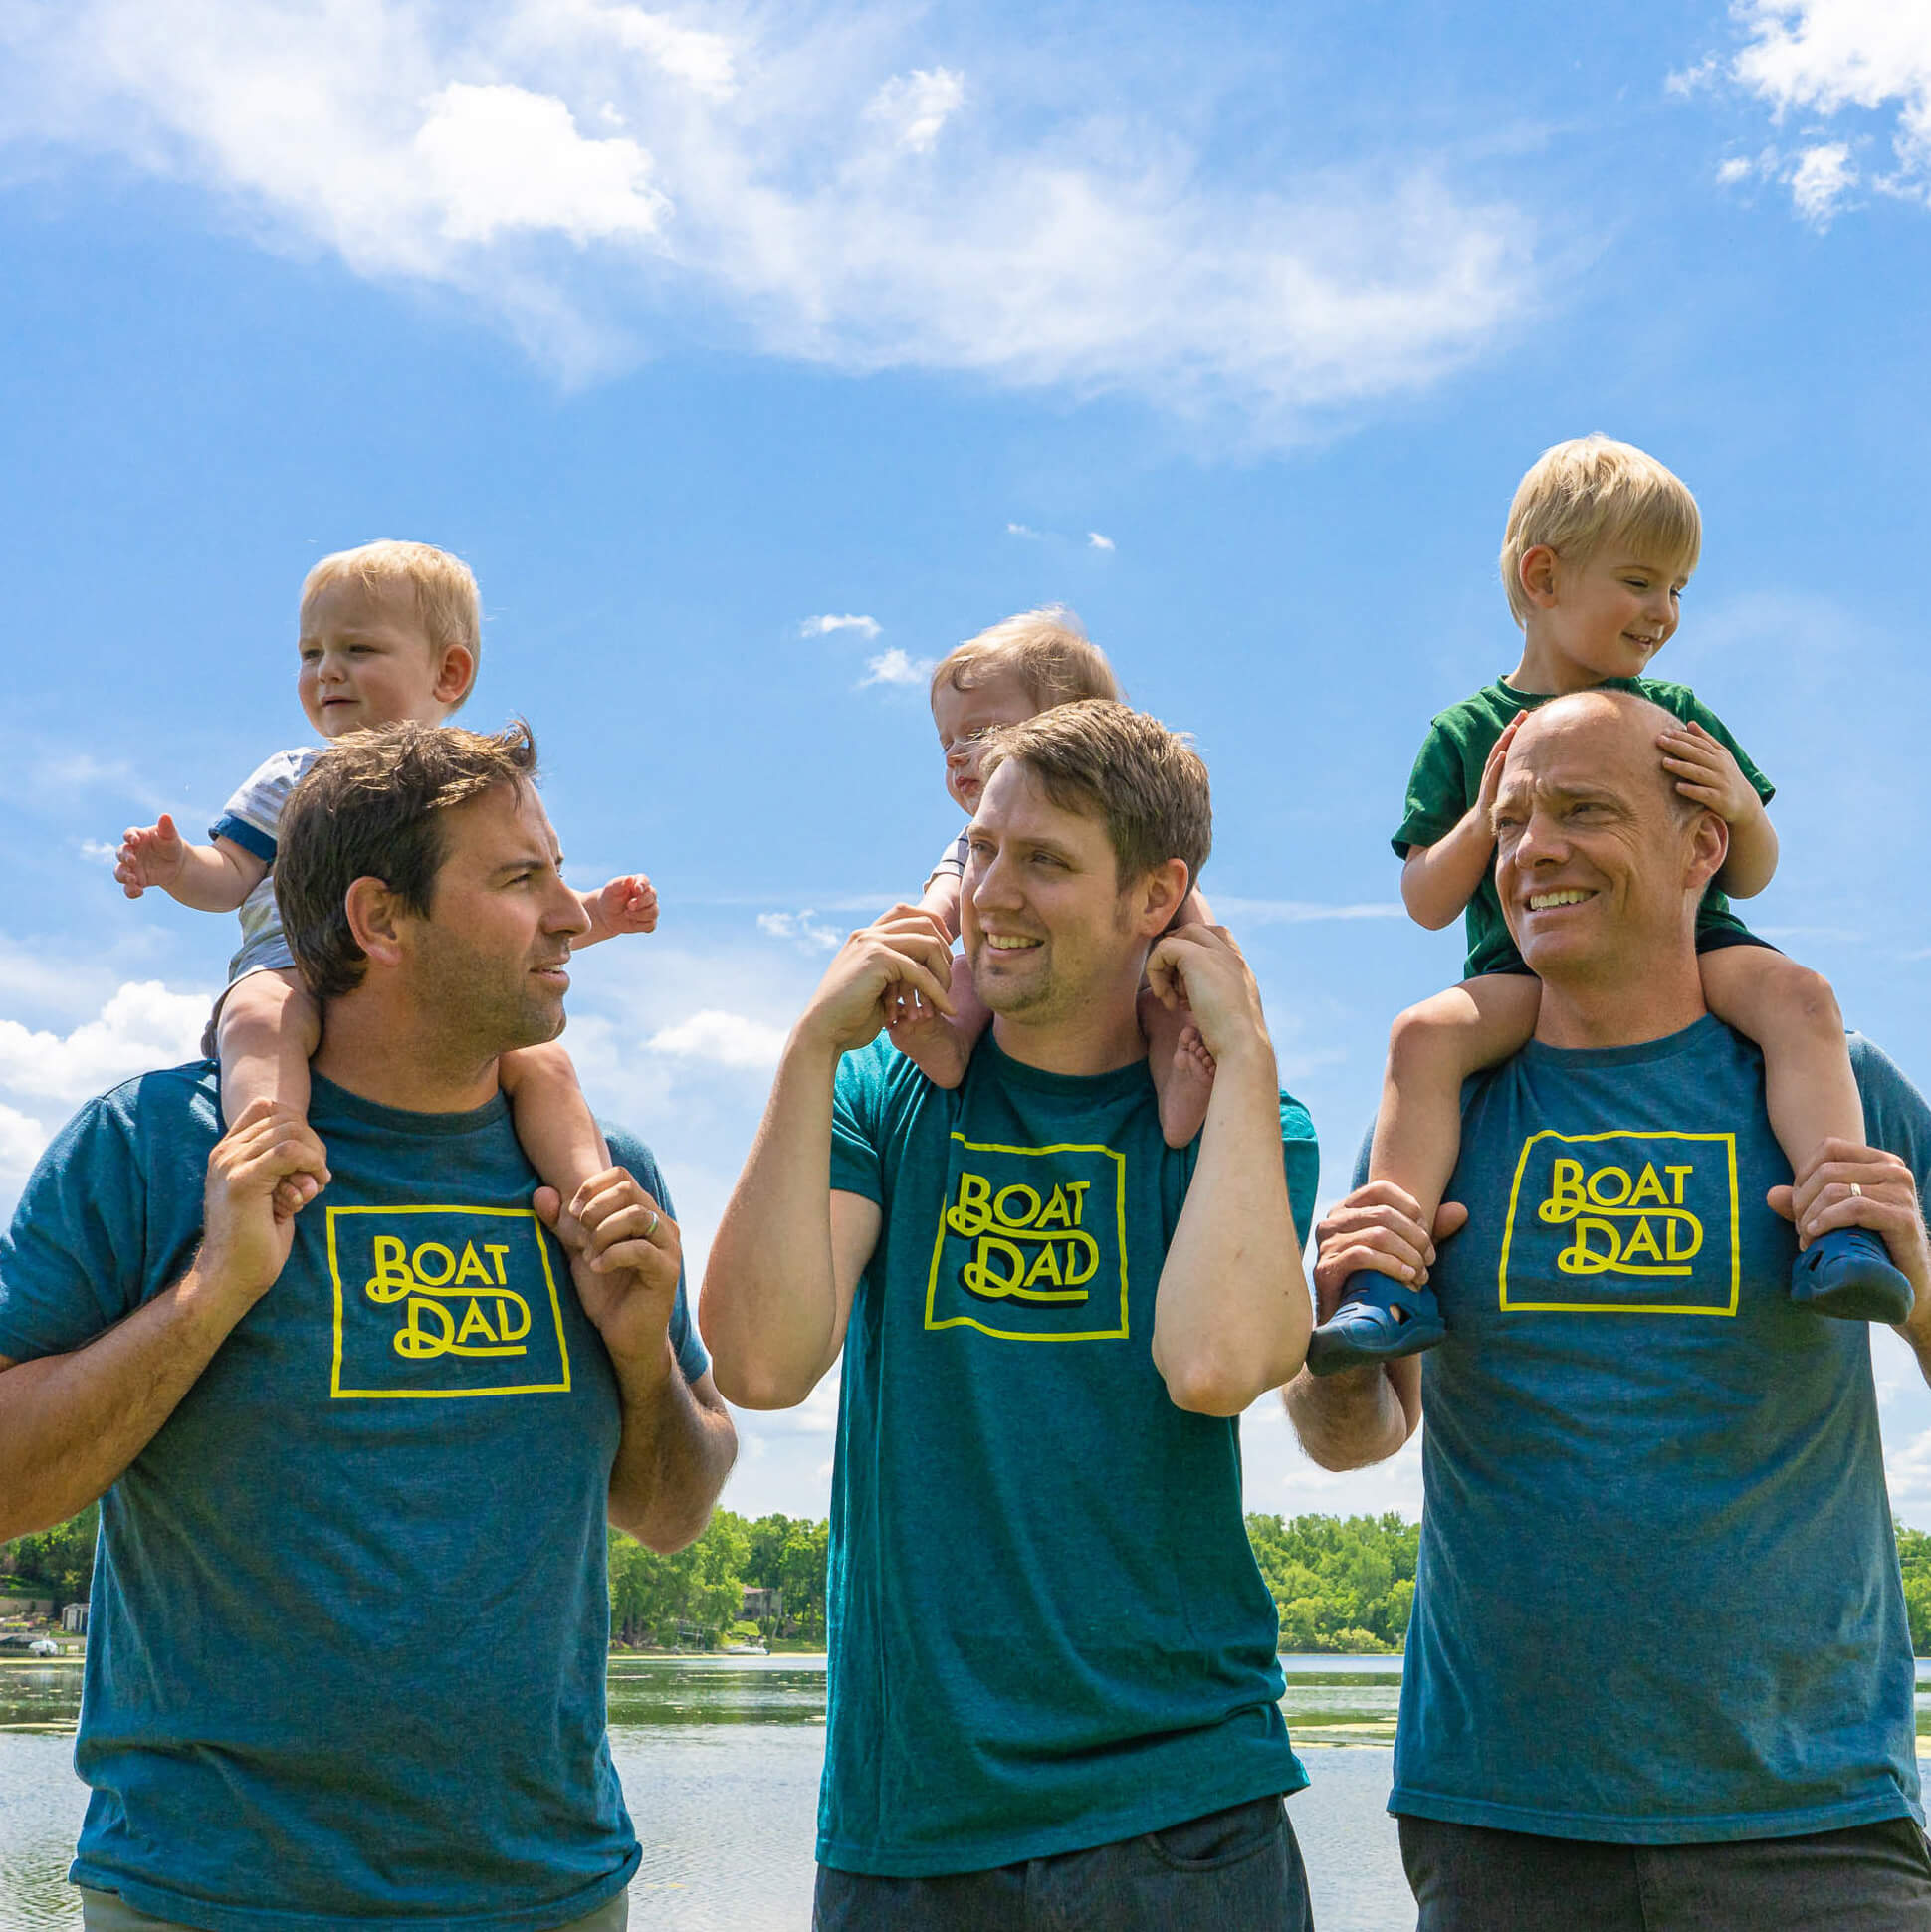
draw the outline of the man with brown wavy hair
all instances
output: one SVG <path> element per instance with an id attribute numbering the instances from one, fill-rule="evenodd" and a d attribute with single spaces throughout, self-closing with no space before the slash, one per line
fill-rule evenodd
<path id="1" fill-rule="evenodd" d="M 736 1443 L 684 1305 L 678 1232 L 650 1151 L 612 1133 L 615 1163 L 564 1203 L 536 1183 L 497 1082 L 499 1056 L 560 1032 L 570 944 L 585 922 L 536 792 L 530 733 L 405 726 L 347 737 L 320 757 L 286 812 L 276 875 L 291 946 L 324 1012 L 309 1120 L 264 1098 L 224 1124 L 211 1062 L 142 1076 L 86 1107 L 43 1158 L 0 1252 L 0 1538 L 103 1504 L 78 1769 L 95 1789 L 73 1873 L 97 1932 L 179 1925 L 229 1932 L 303 1924 L 490 1926 L 492 1932 L 618 1931 L 639 1852 L 605 1741 L 606 1521 L 669 1550 L 701 1532 Z"/>

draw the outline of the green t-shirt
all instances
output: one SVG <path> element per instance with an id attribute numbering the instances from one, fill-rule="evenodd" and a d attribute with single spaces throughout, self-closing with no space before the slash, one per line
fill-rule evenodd
<path id="1" fill-rule="evenodd" d="M 1547 703 L 1553 695 L 1520 692 L 1499 678 L 1433 718 L 1408 781 L 1403 818 L 1392 841 L 1395 855 L 1405 859 L 1411 848 L 1433 846 L 1459 823 L 1478 798 L 1487 756 L 1513 719 Z M 1491 972 L 1527 970 L 1505 924 L 1490 865 L 1465 911 L 1466 978 Z M 1597 688 L 1634 692 L 1687 723 L 1697 723 L 1732 753 L 1745 777 L 1767 804 L 1776 792 L 1718 717 L 1684 685 L 1638 678 L 1606 680 Z M 1749 936 L 1715 886 L 1708 888 L 1697 918 L 1699 946 L 1706 951 L 1712 938 L 1722 945 Z"/>
<path id="2" fill-rule="evenodd" d="M 1244 1534 L 1238 1420 L 1183 1411 L 1173 1402 L 1150 1355 L 1157 1286 L 1198 1153 L 1166 1146 L 1145 1061 L 1093 1077 L 1060 1076 L 1012 1060 L 986 1034 L 957 1091 L 937 1088 L 885 1041 L 843 1057 L 836 1084 L 830 1186 L 877 1201 L 883 1214 L 877 1245 L 854 1298 L 844 1351 L 831 1514 L 829 1711 L 817 1856 L 833 1868 L 898 1877 L 965 1872 L 1109 1843 L 1307 1783 L 1281 1718 L 1277 1615 Z M 1318 1150 L 1306 1111 L 1282 1095 L 1281 1121 L 1290 1198 L 1304 1240 L 1317 1191 Z"/>

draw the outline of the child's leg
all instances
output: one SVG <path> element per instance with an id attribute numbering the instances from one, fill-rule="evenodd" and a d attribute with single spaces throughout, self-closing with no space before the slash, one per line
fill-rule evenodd
<path id="1" fill-rule="evenodd" d="M 1509 1057 L 1532 1037 L 1540 1004 L 1541 982 L 1530 974 L 1491 973 L 1466 981 L 1403 1012 L 1395 1022 L 1370 1161 L 1370 1180 L 1389 1180 L 1415 1198 L 1423 1224 L 1431 1224 L 1459 1155 L 1461 1083 L 1470 1075 Z M 1341 1307 L 1311 1337 L 1307 1364 L 1317 1375 L 1418 1352 L 1441 1340 L 1443 1332 L 1432 1289 L 1364 1269 L 1349 1278 Z"/>
<path id="2" fill-rule="evenodd" d="M 956 1088 L 963 1080 L 972 1052 L 991 1015 L 979 999 L 965 956 L 955 956 L 949 989 L 956 1010 L 949 1016 L 924 1006 L 917 1016 L 892 1023 L 887 1029 L 896 1046 L 917 1064 L 930 1080 L 944 1088 Z"/>
<path id="3" fill-rule="evenodd" d="M 213 1028 L 223 1119 L 232 1124 L 253 1101 L 263 1097 L 291 1107 L 306 1118 L 311 1096 L 310 1061 L 321 1039 L 321 1009 L 294 968 L 250 972 L 224 994 Z M 284 1212 L 295 1213 L 319 1192 L 315 1177 L 298 1173 L 279 1184 L 277 1205 Z"/>
<path id="4" fill-rule="evenodd" d="M 553 1042 L 506 1052 L 499 1063 L 499 1078 L 511 1104 L 516 1132 L 525 1152 L 542 1181 L 556 1190 L 566 1211 L 584 1181 L 611 1166 L 610 1152 L 585 1100 L 566 1050 Z"/>
<path id="5" fill-rule="evenodd" d="M 1139 996 L 1139 1015 L 1142 1031 L 1148 1043 L 1150 1069 L 1157 1092 L 1163 1136 L 1169 1147 L 1186 1147 L 1202 1129 L 1212 1088 L 1214 1062 L 1185 1007 L 1168 1008 L 1149 988 L 1143 987 Z"/>
<path id="6" fill-rule="evenodd" d="M 1820 975 L 1767 947 L 1738 945 L 1700 955 L 1699 966 L 1705 998 L 1712 1013 L 1756 1042 L 1764 1054 L 1767 1111 L 1778 1143 L 1795 1171 L 1802 1168 L 1824 1140 L 1835 1138 L 1863 1146 L 1865 1131 L 1861 1101 L 1850 1066 L 1840 1012 L 1829 984 Z M 1914 1302 L 1908 1281 L 1894 1268 L 1880 1238 L 1870 1230 L 1849 1228 L 1824 1236 L 1799 1257 L 1792 1294 L 1821 1312 L 1848 1319 L 1902 1321 Z"/>

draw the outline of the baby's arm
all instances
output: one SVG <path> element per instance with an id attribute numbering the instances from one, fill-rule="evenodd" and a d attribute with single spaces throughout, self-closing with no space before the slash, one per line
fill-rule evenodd
<path id="1" fill-rule="evenodd" d="M 988 1011 L 978 1000 L 968 965 L 962 955 L 954 957 L 950 989 L 955 1010 L 950 1016 L 913 996 L 901 996 L 891 1006 L 887 1030 L 895 1045 L 937 1085 L 951 1089 L 962 1083 L 973 1049 L 990 1018 Z M 959 936 L 962 883 L 961 876 L 943 869 L 931 876 L 917 908 L 936 921 L 951 941 Z"/>
<path id="2" fill-rule="evenodd" d="M 1430 846 L 1410 846 L 1403 867 L 1401 886 L 1403 901 L 1412 918 L 1429 931 L 1445 928 L 1461 915 L 1493 863 L 1495 846 L 1492 815 L 1506 752 L 1522 721 L 1519 716 L 1503 731 L 1487 755 L 1477 799 L 1453 828 Z"/>
<path id="3" fill-rule="evenodd" d="M 543 1182 L 557 1190 L 565 1209 L 570 1208 L 582 1183 L 612 1167 L 608 1148 L 583 1096 L 567 1051 L 552 1042 L 506 1052 L 499 1061 L 499 1078 L 510 1100 L 516 1132 L 526 1155 Z"/>
<path id="4" fill-rule="evenodd" d="M 116 855 L 114 876 L 129 899 L 138 899 L 148 887 L 160 888 L 186 907 L 209 912 L 236 911 L 268 872 L 267 863 L 230 838 L 217 838 L 211 846 L 197 846 L 183 841 L 169 814 L 162 814 L 155 826 L 127 829 Z"/>
<path id="5" fill-rule="evenodd" d="M 1780 845 L 1761 796 L 1742 771 L 1730 750 L 1694 721 L 1658 736 L 1664 763 L 1680 794 L 1716 812 L 1730 828 L 1729 852 L 1715 883 L 1732 898 L 1748 898 L 1760 893 L 1775 875 Z"/>
<path id="6" fill-rule="evenodd" d="M 623 934 L 653 932 L 658 921 L 658 897 L 646 875 L 620 875 L 592 893 L 576 895 L 590 926 L 588 932 L 574 941 L 572 951 Z M 561 1189 L 566 1207 L 571 1195 Z"/>
<path id="7" fill-rule="evenodd" d="M 942 923 L 949 938 L 957 940 L 961 931 L 962 877 L 949 871 L 940 871 L 930 879 L 919 902 L 919 910 L 932 915 Z"/>

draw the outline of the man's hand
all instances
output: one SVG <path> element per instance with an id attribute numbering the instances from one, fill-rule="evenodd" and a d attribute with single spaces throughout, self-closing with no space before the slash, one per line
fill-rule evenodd
<path id="1" fill-rule="evenodd" d="M 288 1259 L 294 1236 L 294 1216 L 326 1185 L 330 1178 L 323 1145 L 297 1110 L 262 1097 L 249 1104 L 210 1153 L 204 1196 L 204 1235 L 195 1273 L 207 1286 L 232 1292 L 251 1305 L 272 1287 Z"/>
<path id="2" fill-rule="evenodd" d="M 679 1228 L 626 1169 L 614 1167 L 590 1178 L 579 1187 L 565 1211 L 555 1188 L 538 1187 L 533 1201 L 539 1219 L 556 1233 L 567 1251 L 579 1300 L 616 1364 L 636 1370 L 668 1369 L 667 1333 L 683 1263 Z"/>
<path id="3" fill-rule="evenodd" d="M 1514 718 L 1500 735 L 1487 755 L 1477 798 L 1472 810 L 1481 830 L 1492 838 L 1493 815 L 1507 753 L 1527 714 L 1523 713 Z"/>
<path id="4" fill-rule="evenodd" d="M 914 997 L 947 1016 L 956 1010 L 950 994 L 952 956 L 951 940 L 934 914 L 900 903 L 867 928 L 852 933 L 833 960 L 798 1024 L 798 1030 L 839 1054 L 868 1045 L 888 1023 L 900 1023 L 915 1016 Z"/>
<path id="5" fill-rule="evenodd" d="M 1762 799 L 1743 773 L 1732 752 L 1702 727 L 1691 722 L 1676 730 L 1660 733 L 1657 742 L 1663 753 L 1663 762 L 1679 794 L 1714 811 L 1733 827 L 1762 810 Z"/>
<path id="6" fill-rule="evenodd" d="M 647 876 L 639 874 L 615 877 L 595 892 L 583 896 L 584 910 L 591 923 L 590 940 L 654 931 L 658 922 L 659 904 L 655 890 Z"/>
<path id="7" fill-rule="evenodd" d="M 1790 1185 L 1771 1188 L 1766 1198 L 1771 1209 L 1795 1225 L 1803 1247 L 1830 1230 L 1856 1225 L 1873 1230 L 1884 1242 L 1893 1263 L 1911 1282 L 1915 1298 L 1913 1313 L 1901 1329 L 1920 1349 L 1931 1348 L 1931 1255 L 1914 1177 L 1908 1165 L 1890 1152 L 1831 1138 L 1819 1146 Z"/>
<path id="8" fill-rule="evenodd" d="M 1244 1047 L 1270 1048 L 1257 983 L 1232 936 L 1222 927 L 1186 926 L 1162 936 L 1149 955 L 1145 971 L 1150 990 L 1171 1010 L 1187 1009 L 1216 1065 Z"/>
<path id="9" fill-rule="evenodd" d="M 153 827 L 128 828 L 117 851 L 113 877 L 122 885 L 126 898 L 138 899 L 148 887 L 167 889 L 178 880 L 185 860 L 186 848 L 170 816 L 164 812 Z"/>
<path id="10" fill-rule="evenodd" d="M 1419 1204 L 1394 1181 L 1373 1180 L 1338 1202 L 1317 1226 L 1318 1255 L 1313 1275 L 1317 1321 L 1327 1321 L 1339 1304 L 1346 1281 L 1354 1273 L 1368 1268 L 1416 1285 L 1424 1284 L 1436 1257 L 1436 1244 L 1458 1232 L 1469 1217 L 1464 1204 L 1444 1201 L 1435 1214 L 1432 1231 L 1422 1222 Z"/>

